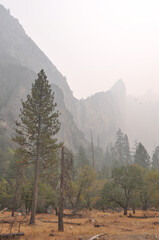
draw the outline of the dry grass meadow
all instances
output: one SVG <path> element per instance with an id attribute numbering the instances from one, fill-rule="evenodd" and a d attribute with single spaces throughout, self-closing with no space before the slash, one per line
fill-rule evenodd
<path id="1" fill-rule="evenodd" d="M 150 239 L 159 240 L 159 213 L 138 211 L 136 212 L 135 216 L 144 216 L 144 214 L 149 217 L 143 218 L 130 218 L 126 216 L 123 216 L 123 212 L 118 213 L 102 212 L 94 210 L 92 211 L 84 211 L 82 218 L 76 218 L 72 219 L 64 218 L 64 222 L 81 223 L 81 225 L 64 224 L 64 232 L 58 232 L 58 226 L 56 222 L 53 221 L 57 221 L 57 217 L 53 213 L 52 215 L 46 214 L 37 214 L 36 219 L 36 225 L 32 226 L 29 226 L 28 223 L 29 218 L 25 218 L 25 220 L 23 216 L 17 216 L 16 221 L 23 219 L 20 227 L 20 231 L 25 233 L 25 236 L 18 239 L 31 240 L 65 240 L 63 239 L 72 240 L 86 240 L 98 234 L 102 233 L 107 235 L 99 237 L 100 240 L 135 240 Z M 2 222 L 13 221 L 13 218 L 10 217 L 11 212 L 5 212 L 2 214 L 0 214 L 0 232 L 5 234 L 5 232 L 9 233 L 9 229 L 11 224 Z M 12 232 L 18 232 L 18 224 L 14 223 L 13 226 Z M 128 215 L 131 213 L 133 212 L 129 212 Z"/>

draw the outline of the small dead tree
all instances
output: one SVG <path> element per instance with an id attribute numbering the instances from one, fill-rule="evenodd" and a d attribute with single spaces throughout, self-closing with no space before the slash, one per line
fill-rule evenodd
<path id="1" fill-rule="evenodd" d="M 0 239 L 7 239 L 18 238 L 20 236 L 24 236 L 24 232 L 20 232 L 22 223 L 26 222 L 27 221 L 26 216 L 20 217 L 17 215 L 12 219 L 13 220 L 6 218 L 1 219 L 0 224 L 1 222 L 0 228 L 1 226 L 0 233 Z M 8 228 L 6 230 L 6 227 L 4 232 L 3 228 L 3 225 L 7 223 L 8 224 L 9 224 Z"/>
<path id="2" fill-rule="evenodd" d="M 91 146 L 92 160 L 92 166 L 94 170 L 95 168 L 95 163 L 94 150 L 93 138 L 92 131 L 91 133 Z"/>
<path id="3" fill-rule="evenodd" d="M 71 152 L 66 147 L 62 146 L 61 151 L 61 160 L 60 165 L 61 170 L 60 177 L 60 191 L 59 204 L 58 221 L 58 231 L 64 231 L 63 217 L 64 201 L 64 193 L 65 187 L 67 183 L 71 178 L 71 175 L 73 163 L 73 156 Z"/>

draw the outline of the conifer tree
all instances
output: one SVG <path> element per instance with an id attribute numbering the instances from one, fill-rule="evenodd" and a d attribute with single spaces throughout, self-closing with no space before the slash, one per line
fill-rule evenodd
<path id="1" fill-rule="evenodd" d="M 150 157 L 145 148 L 141 143 L 139 143 L 136 150 L 135 156 L 134 163 L 139 165 L 143 167 L 143 168 L 147 168 L 148 169 L 150 165 Z"/>
<path id="2" fill-rule="evenodd" d="M 35 177 L 33 191 L 33 197 L 30 224 L 35 224 L 35 216 L 37 204 L 38 183 L 39 177 L 39 169 L 50 161 L 53 154 L 58 147 L 56 140 L 53 136 L 58 132 L 60 128 L 59 117 L 59 112 L 55 111 L 56 105 L 54 102 L 54 93 L 52 93 L 51 87 L 49 84 L 46 76 L 44 70 L 41 70 L 38 75 L 38 77 L 32 85 L 31 94 L 27 96 L 27 100 L 22 102 L 22 109 L 20 109 L 21 114 L 19 115 L 20 121 L 16 121 L 16 126 L 15 130 L 16 132 L 16 136 L 13 140 L 19 144 L 19 150 L 23 156 L 25 160 L 34 164 L 35 172 Z"/>
<path id="3" fill-rule="evenodd" d="M 121 130 L 122 129 L 119 129 L 116 134 L 116 140 L 115 144 L 116 154 L 116 158 L 115 160 L 121 164 L 123 163 L 123 134 Z"/>
<path id="4" fill-rule="evenodd" d="M 159 169 L 159 147 L 158 145 L 155 149 L 155 150 L 152 157 L 152 165 L 155 169 Z"/>
<path id="5" fill-rule="evenodd" d="M 130 151 L 128 138 L 126 134 L 124 135 L 122 131 L 120 130 L 122 129 L 119 129 L 116 134 L 115 151 L 115 161 L 120 165 L 125 165 L 130 163 L 131 161 Z"/>
<path id="6" fill-rule="evenodd" d="M 77 164 L 76 162 L 77 168 L 84 168 L 84 166 L 89 165 L 88 157 L 86 152 L 83 146 L 81 145 L 78 150 L 78 152 L 76 156 L 76 158 Z"/>
<path id="7" fill-rule="evenodd" d="M 131 158 L 130 151 L 129 142 L 127 134 L 125 134 L 123 138 L 123 146 L 124 158 L 124 162 L 130 164 L 131 162 Z"/>

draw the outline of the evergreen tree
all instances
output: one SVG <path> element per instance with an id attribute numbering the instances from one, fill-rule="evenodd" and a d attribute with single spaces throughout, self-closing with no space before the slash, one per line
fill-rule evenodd
<path id="1" fill-rule="evenodd" d="M 135 140 L 133 146 L 131 150 L 131 159 L 133 163 L 135 160 L 136 148 L 137 150 L 138 144 L 139 144 L 137 140 Z"/>
<path id="2" fill-rule="evenodd" d="M 119 164 L 120 165 L 122 165 L 129 164 L 131 161 L 130 151 L 128 138 L 126 134 L 124 135 L 122 131 L 120 130 L 122 129 L 119 129 L 116 134 L 115 151 L 115 162 Z"/>
<path id="3" fill-rule="evenodd" d="M 148 169 L 150 165 L 150 157 L 145 148 L 141 143 L 141 141 L 138 145 L 136 150 L 134 163 L 135 163 L 143 167 L 144 168 Z"/>
<path id="4" fill-rule="evenodd" d="M 115 159 L 114 156 L 116 154 L 112 154 L 114 153 L 114 149 L 112 145 L 113 144 L 109 144 L 106 149 L 105 155 L 104 156 L 104 160 L 101 171 L 100 176 L 101 179 L 106 178 L 111 176 L 111 170 L 113 166 L 113 160 Z"/>
<path id="5" fill-rule="evenodd" d="M 116 134 L 115 151 L 116 149 L 116 161 L 118 161 L 121 165 L 123 162 L 123 134 L 121 130 L 122 129 L 119 129 Z"/>
<path id="6" fill-rule="evenodd" d="M 22 107 L 20 116 L 20 122 L 16 121 L 16 136 L 13 140 L 20 145 L 19 150 L 25 157 L 25 160 L 34 163 L 35 171 L 35 177 L 33 191 L 33 197 L 30 224 L 35 224 L 35 216 L 37 205 L 38 182 L 39 176 L 39 170 L 43 165 L 47 164 L 47 167 L 51 159 L 53 154 L 58 146 L 56 143 L 57 140 L 52 137 L 60 130 L 60 124 L 58 120 L 59 115 L 58 111 L 55 111 L 56 103 L 54 103 L 54 95 L 51 90 L 51 86 L 49 84 L 46 76 L 43 70 L 41 70 L 35 83 L 32 84 L 31 94 L 27 96 L 27 100 L 22 102 Z"/>
<path id="7" fill-rule="evenodd" d="M 107 166 L 111 167 L 112 165 L 112 157 L 113 159 L 112 154 L 112 146 L 110 145 L 111 146 L 107 146 L 105 154 L 105 161 Z"/>
<path id="8" fill-rule="evenodd" d="M 159 147 L 158 145 L 155 149 L 155 150 L 152 157 L 152 165 L 155 169 L 159 169 Z"/>
<path id="9" fill-rule="evenodd" d="M 127 134 L 125 134 L 123 138 L 123 148 L 124 158 L 124 162 L 130 164 L 131 162 L 131 158 L 130 151 L 129 142 Z"/>
<path id="10" fill-rule="evenodd" d="M 7 173 L 8 167 L 10 163 L 10 161 L 12 161 L 14 155 L 14 151 L 13 150 L 10 142 L 6 134 L 6 129 L 5 129 L 1 127 L 0 128 L 0 179 L 4 177 Z"/>
<path id="11" fill-rule="evenodd" d="M 80 168 L 84 168 L 84 166 L 89 165 L 89 163 L 87 155 L 85 150 L 82 145 L 81 145 L 78 150 L 78 152 L 76 156 L 76 167 L 78 168 L 82 167 Z"/>

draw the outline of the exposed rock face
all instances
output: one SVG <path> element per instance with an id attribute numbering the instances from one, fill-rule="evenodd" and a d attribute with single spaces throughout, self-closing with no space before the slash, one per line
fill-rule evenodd
<path id="1" fill-rule="evenodd" d="M 65 96 L 72 98 L 72 94 L 70 89 L 65 79 L 62 75 L 46 56 L 32 40 L 31 38 L 27 36 L 23 28 L 18 21 L 18 20 L 11 16 L 9 12 L 0 4 L 0 58 L 3 62 L 6 61 L 13 62 L 19 65 L 27 67 L 30 70 L 36 73 L 38 73 L 41 69 L 45 69 L 46 74 L 51 82 L 55 84 L 61 88 Z"/>
<path id="2" fill-rule="evenodd" d="M 14 120 L 18 118 L 19 112 L 21 105 L 21 99 L 25 99 L 28 93 L 30 92 L 32 83 L 37 77 L 36 73 L 22 66 L 10 63 L 1 63 L 0 66 L 0 122 L 0 126 L 8 129 L 9 133 L 12 133 L 13 128 L 14 124 Z M 61 127 L 60 131 L 58 134 L 58 138 L 60 142 L 64 142 L 67 146 L 72 148 L 72 150 L 77 150 L 80 144 L 88 145 L 87 141 L 85 140 L 84 135 L 77 127 L 74 121 L 72 116 L 65 106 L 63 92 L 59 87 L 52 83 L 52 89 L 55 94 L 55 100 L 57 103 L 57 107 L 60 113 L 61 113 L 60 117 Z"/>
<path id="3" fill-rule="evenodd" d="M 96 94 L 84 100 L 77 101 L 74 109 L 69 109 L 71 112 L 79 129 L 80 129 L 84 132 L 87 139 L 90 140 L 91 132 L 92 132 L 96 145 L 98 140 L 101 147 L 105 147 L 107 143 L 113 140 L 115 136 L 116 131 L 120 128 L 124 130 L 125 126 L 124 118 L 125 120 L 126 100 L 126 93 L 125 86 L 122 80 L 118 80 L 115 84 L 109 91 L 105 92 L 96 93 Z"/>
<path id="4" fill-rule="evenodd" d="M 10 134 L 12 132 L 14 121 L 18 116 L 21 105 L 21 99 L 25 99 L 27 95 L 30 91 L 32 82 L 37 78 L 37 73 L 42 69 L 44 69 L 49 80 L 52 85 L 52 88 L 55 93 L 55 101 L 57 101 L 58 108 L 61 113 L 60 120 L 62 122 L 62 126 L 60 131 L 58 135 L 59 141 L 65 142 L 67 146 L 72 148 L 72 150 L 77 150 L 80 144 L 88 144 L 84 137 L 84 135 L 77 127 L 70 112 L 65 108 L 65 102 L 70 102 L 70 99 L 74 99 L 65 78 L 62 75 L 50 61 L 45 55 L 37 46 L 26 34 L 22 27 L 19 23 L 17 19 L 13 18 L 5 8 L 0 4 L 0 125 L 8 129 Z"/>
<path id="5" fill-rule="evenodd" d="M 107 142 L 113 139 L 118 128 L 124 128 L 125 108 L 125 88 L 122 81 L 117 82 L 109 91 L 98 93 L 84 100 L 78 100 L 74 98 L 65 78 L 31 39 L 31 38 L 27 36 L 24 30 L 17 20 L 10 15 L 9 11 L 0 4 L 0 125 L 6 126 L 10 133 L 13 128 L 14 120 L 17 118 L 21 104 L 21 99 L 25 99 L 27 94 L 30 92 L 32 82 L 36 79 L 38 72 L 43 68 L 52 86 L 52 88 L 55 93 L 55 99 L 60 112 L 62 113 L 60 119 L 62 123 L 61 129 L 58 135 L 59 141 L 65 142 L 65 144 L 76 151 L 81 144 L 88 145 L 88 141 L 85 140 L 85 136 L 89 141 L 91 132 L 93 133 L 95 145 L 97 143 L 95 139 L 99 138 L 100 146 L 105 147 Z"/>

